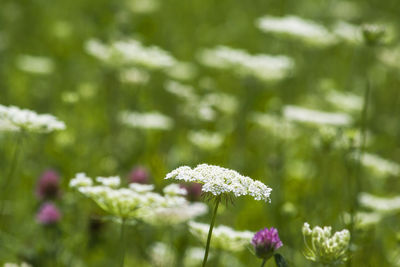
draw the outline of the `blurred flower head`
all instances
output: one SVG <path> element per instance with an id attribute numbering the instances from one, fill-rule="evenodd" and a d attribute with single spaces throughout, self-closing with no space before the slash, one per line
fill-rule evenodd
<path id="1" fill-rule="evenodd" d="M 385 29 L 383 26 L 374 24 L 364 24 L 362 27 L 362 32 L 364 39 L 365 43 L 368 45 L 376 45 L 381 44 L 385 35 Z"/>
<path id="2" fill-rule="evenodd" d="M 256 254 L 257 257 L 265 259 L 269 259 L 273 255 L 274 251 L 281 247 L 283 244 L 280 239 L 278 233 L 277 229 L 276 229 L 272 227 L 270 229 L 266 228 L 261 230 L 255 234 L 253 238 L 251 243 L 253 246 L 255 250 Z"/>
<path id="3" fill-rule="evenodd" d="M 128 177 L 129 183 L 135 183 L 144 184 L 148 184 L 150 179 L 150 175 L 148 170 L 144 167 L 140 166 L 135 166 L 131 171 Z"/>
<path id="4" fill-rule="evenodd" d="M 59 173 L 53 170 L 46 170 L 41 176 L 38 182 L 36 190 L 36 194 L 39 199 L 51 199 L 56 198 L 60 196 L 60 178 Z"/>
<path id="5" fill-rule="evenodd" d="M 39 211 L 36 216 L 37 220 L 40 224 L 47 225 L 52 225 L 58 223 L 61 218 L 61 214 L 58 208 L 53 204 L 49 202 L 48 202 L 46 203 L 45 203 L 41 206 Z"/>

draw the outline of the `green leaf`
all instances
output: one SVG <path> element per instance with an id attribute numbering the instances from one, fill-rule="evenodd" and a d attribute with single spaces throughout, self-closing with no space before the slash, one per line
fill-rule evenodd
<path id="1" fill-rule="evenodd" d="M 289 266 L 285 260 L 282 255 L 278 254 L 274 254 L 274 256 L 275 262 L 277 267 L 287 267 Z"/>

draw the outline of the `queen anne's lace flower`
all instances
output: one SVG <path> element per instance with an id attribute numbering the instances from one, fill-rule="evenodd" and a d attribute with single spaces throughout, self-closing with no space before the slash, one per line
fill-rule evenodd
<path id="1" fill-rule="evenodd" d="M 69 183 L 69 186 L 72 188 L 87 187 L 92 186 L 93 182 L 91 178 L 87 177 L 85 173 L 77 173 L 75 177 L 76 178 L 71 179 Z"/>
<path id="2" fill-rule="evenodd" d="M 214 228 L 213 233 L 213 237 L 211 241 L 213 247 L 224 250 L 229 251 L 239 251 L 245 249 L 247 245 L 249 245 L 254 234 L 253 232 L 247 231 L 236 231 L 229 227 L 221 225 Z M 206 242 L 209 229 L 209 225 L 192 221 L 189 222 L 190 232 L 199 239 L 203 242 Z"/>
<path id="3" fill-rule="evenodd" d="M 114 188 L 119 187 L 121 181 L 119 176 L 114 176 L 110 177 L 97 177 L 96 180 L 98 182 L 105 186 L 111 187 Z"/>
<path id="4" fill-rule="evenodd" d="M 161 130 L 169 130 L 173 127 L 174 121 L 169 117 L 165 115 L 158 112 L 150 112 L 146 113 L 132 112 L 125 111 L 120 114 L 120 121 L 124 124 L 134 128 L 148 129 Z"/>
<path id="5" fill-rule="evenodd" d="M 324 264 L 329 264 L 334 265 L 342 263 L 348 259 L 348 251 L 350 239 L 350 232 L 346 229 L 339 232 L 335 232 L 332 236 L 332 228 L 327 226 L 322 228 L 317 226 L 311 229 L 309 223 L 305 223 L 302 230 L 306 247 L 304 254 L 307 259 Z"/>
<path id="6" fill-rule="evenodd" d="M 171 179 L 182 180 L 188 182 L 194 182 L 203 184 L 202 191 L 210 193 L 216 196 L 223 194 L 230 193 L 237 197 L 239 196 L 248 195 L 252 196 L 256 200 L 270 201 L 270 194 L 272 189 L 259 181 L 255 181 L 249 177 L 243 176 L 236 171 L 212 165 L 202 164 L 193 169 L 187 166 L 182 166 L 167 174 L 166 179 Z"/>
<path id="7" fill-rule="evenodd" d="M 52 115 L 48 114 L 42 114 L 40 115 L 33 111 L 25 109 L 21 109 L 17 107 L 13 106 L 6 106 L 0 105 L 0 130 L 22 131 L 24 130 L 32 132 L 46 133 L 51 132 L 57 130 L 64 130 L 66 127 L 64 123 Z"/>

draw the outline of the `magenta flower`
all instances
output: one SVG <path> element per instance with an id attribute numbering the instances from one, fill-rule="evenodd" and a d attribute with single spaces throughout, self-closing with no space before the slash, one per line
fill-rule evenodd
<path id="1" fill-rule="evenodd" d="M 61 218 L 61 214 L 58 208 L 53 204 L 49 202 L 43 204 L 40 208 L 39 212 L 37 214 L 36 218 L 39 223 L 45 225 L 52 225 L 57 223 Z"/>
<path id="2" fill-rule="evenodd" d="M 36 194 L 38 198 L 42 200 L 45 199 L 53 199 L 59 197 L 60 193 L 60 177 L 58 173 L 56 171 L 52 170 L 46 170 L 41 176 L 38 182 L 36 189 Z"/>
<path id="3" fill-rule="evenodd" d="M 279 237 L 278 232 L 276 228 L 271 227 L 270 229 L 266 228 L 259 231 L 255 234 L 251 242 L 254 247 L 256 254 L 256 256 L 265 260 L 266 260 L 273 256 L 274 252 L 283 245 Z"/>
<path id="4" fill-rule="evenodd" d="M 134 168 L 133 168 L 128 177 L 129 183 L 135 183 L 144 184 L 148 184 L 150 176 L 148 171 L 146 168 L 139 166 Z"/>
<path id="5" fill-rule="evenodd" d="M 202 192 L 202 184 L 198 183 L 191 183 L 189 184 L 180 184 L 180 187 L 186 189 L 187 193 L 187 195 L 186 195 L 189 201 L 194 201 L 192 202 L 198 201 L 200 200 Z"/>

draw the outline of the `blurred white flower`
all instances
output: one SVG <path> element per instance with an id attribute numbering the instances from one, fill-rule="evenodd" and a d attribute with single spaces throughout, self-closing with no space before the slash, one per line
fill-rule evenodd
<path id="1" fill-rule="evenodd" d="M 400 46 L 395 46 L 397 47 L 385 48 L 381 49 L 378 54 L 378 59 L 386 65 L 393 68 L 400 69 Z"/>
<path id="2" fill-rule="evenodd" d="M 178 184 L 170 184 L 164 188 L 163 191 L 164 194 L 170 196 L 184 196 L 188 193 L 186 189 L 182 187 Z"/>
<path id="3" fill-rule="evenodd" d="M 74 188 L 84 187 L 88 186 L 92 186 L 93 182 L 91 178 L 85 175 L 87 174 L 83 173 L 77 173 L 75 177 L 69 181 L 69 187 Z"/>
<path id="4" fill-rule="evenodd" d="M 166 74 L 173 79 L 182 80 L 186 81 L 187 80 L 191 80 L 195 77 L 197 73 L 197 69 L 195 65 L 191 63 L 187 62 L 178 62 L 166 70 Z"/>
<path id="5" fill-rule="evenodd" d="M 305 257 L 310 260 L 321 263 L 325 265 L 334 265 L 342 263 L 348 260 L 348 251 L 350 240 L 350 232 L 346 229 L 339 232 L 335 232 L 332 236 L 332 229 L 329 225 L 322 228 L 317 226 L 311 229 L 309 223 L 304 223 L 302 231 L 306 248 L 304 252 Z"/>
<path id="6" fill-rule="evenodd" d="M 196 267 L 201 266 L 202 262 L 204 257 L 205 249 L 201 247 L 191 247 L 186 250 L 184 260 L 184 266 L 187 267 Z M 210 253 L 209 258 L 212 258 L 213 255 L 211 254 Z"/>
<path id="7" fill-rule="evenodd" d="M 310 20 L 306 20 L 302 18 L 295 16 L 276 17 L 270 16 L 266 16 L 259 18 L 256 22 L 257 27 L 261 30 L 268 33 L 272 33 L 290 37 L 295 38 L 307 44 L 315 46 L 329 46 L 337 42 L 337 38 L 331 33 L 323 26 L 316 23 Z"/>
<path id="8" fill-rule="evenodd" d="M 167 174 L 165 179 L 171 179 L 182 180 L 188 182 L 194 182 L 203 184 L 202 191 L 210 193 L 216 196 L 227 193 L 232 193 L 235 197 L 247 195 L 251 196 L 256 200 L 270 201 L 270 194 L 272 189 L 259 181 L 255 181 L 249 177 L 243 176 L 236 171 L 213 165 L 201 164 L 193 169 L 187 166 L 182 166 Z"/>
<path id="9" fill-rule="evenodd" d="M 25 109 L 21 109 L 17 107 L 13 106 L 6 106 L 0 105 L 0 130 L 23 131 L 35 132 L 44 133 L 48 133 L 57 130 L 63 130 L 66 128 L 65 123 L 59 120 L 52 115 L 48 114 L 38 114 L 33 111 Z"/>
<path id="10" fill-rule="evenodd" d="M 169 130 L 173 127 L 174 121 L 169 117 L 165 115 L 158 112 L 154 112 L 142 113 L 136 112 L 124 111 L 120 113 L 120 121 L 124 124 L 131 127 L 136 128 L 146 129 L 163 130 Z"/>
<path id="11" fill-rule="evenodd" d="M 333 29 L 333 33 L 337 35 L 339 38 L 348 43 L 355 45 L 359 45 L 363 44 L 363 39 L 362 35 L 361 28 L 360 26 L 353 25 L 349 23 L 342 21 L 338 21 L 335 25 Z"/>
<path id="12" fill-rule="evenodd" d="M 16 61 L 17 66 L 20 70 L 34 74 L 48 74 L 52 72 L 53 72 L 55 66 L 53 60 L 49 58 L 45 57 L 34 56 L 28 55 L 19 55 L 17 59 L 17 63 Z"/>
<path id="13" fill-rule="evenodd" d="M 170 80 L 166 82 L 164 86 L 166 90 L 167 91 L 172 94 L 173 94 L 178 97 L 188 101 L 195 100 L 197 100 L 198 96 L 196 95 L 195 90 L 192 86 L 171 80 Z"/>
<path id="14" fill-rule="evenodd" d="M 172 248 L 166 244 L 161 242 L 157 242 L 152 245 L 150 249 L 151 263 L 153 267 L 158 267 L 175 266 L 176 259 L 175 258 L 175 254 Z"/>
<path id="15" fill-rule="evenodd" d="M 115 188 L 120 186 L 121 180 L 119 176 L 112 176 L 110 177 L 97 177 L 96 180 L 99 183 L 105 186 L 112 187 L 110 188 Z"/>
<path id="16" fill-rule="evenodd" d="M 160 5 L 160 1 L 158 0 L 129 0 L 127 3 L 130 10 L 134 13 L 142 14 L 146 14 L 151 13 L 159 9 Z"/>
<path id="17" fill-rule="evenodd" d="M 129 188 L 138 193 L 140 193 L 149 192 L 154 190 L 154 185 L 150 184 L 131 183 L 129 184 Z"/>
<path id="18" fill-rule="evenodd" d="M 299 134 L 298 130 L 292 122 L 280 116 L 269 114 L 262 113 L 258 112 L 254 112 L 250 117 L 250 121 L 251 121 L 262 127 L 270 133 L 275 137 L 281 139 L 292 139 L 296 138 Z"/>
<path id="19" fill-rule="evenodd" d="M 396 213 L 400 211 L 400 196 L 394 197 L 382 197 L 376 196 L 368 193 L 362 192 L 364 193 L 360 193 L 359 198 L 360 205 L 365 208 L 367 208 L 378 212 L 387 213 Z"/>
<path id="20" fill-rule="evenodd" d="M 134 67 L 130 68 L 121 70 L 120 74 L 120 78 L 122 82 L 136 84 L 147 84 L 150 79 L 150 75 L 147 71 L 137 68 Z"/>
<path id="21" fill-rule="evenodd" d="M 137 65 L 151 69 L 161 69 L 171 67 L 177 63 L 176 59 L 168 52 L 156 46 L 145 46 L 137 40 L 131 39 L 120 41 L 113 41 L 110 45 L 106 45 L 95 39 L 89 39 L 85 45 L 86 51 L 93 56 L 109 64 Z"/>
<path id="22" fill-rule="evenodd" d="M 190 131 L 188 134 L 188 138 L 190 142 L 196 146 L 201 149 L 208 150 L 213 150 L 219 148 L 222 144 L 224 140 L 224 136 L 220 133 L 216 132 L 198 131 Z"/>
<path id="23" fill-rule="evenodd" d="M 360 96 L 352 93 L 346 92 L 341 92 L 334 90 L 330 90 L 325 94 L 326 99 L 329 103 L 333 105 L 337 108 L 342 110 L 346 112 L 359 112 L 362 110 L 363 104 L 363 98 Z"/>
<path id="24" fill-rule="evenodd" d="M 364 229 L 370 227 L 374 227 L 382 220 L 383 216 L 383 214 L 378 212 L 357 212 L 355 215 L 354 219 L 355 223 L 355 227 L 358 229 Z M 351 216 L 349 213 L 345 213 L 343 216 L 344 221 L 347 225 L 351 223 Z"/>
<path id="25" fill-rule="evenodd" d="M 201 63 L 207 66 L 222 69 L 231 69 L 240 74 L 251 75 L 263 81 L 273 81 L 282 79 L 288 76 L 292 70 L 295 62 L 290 58 L 285 56 L 274 56 L 262 54 L 252 55 L 243 50 L 230 48 L 225 46 L 219 46 L 213 49 L 204 49 L 200 54 L 200 58 Z"/>
<path id="26" fill-rule="evenodd" d="M 244 250 L 250 243 L 254 233 L 249 231 L 236 231 L 227 226 L 221 225 L 214 228 L 211 242 L 211 246 L 217 249 L 225 250 L 234 252 Z M 192 221 L 189 222 L 190 232 L 195 236 L 202 242 L 204 243 L 206 242 L 209 229 L 210 225 Z"/>
<path id="27" fill-rule="evenodd" d="M 383 158 L 375 154 L 365 153 L 363 153 L 361 157 L 361 163 L 365 166 L 376 172 L 378 174 L 382 175 L 386 175 L 399 176 L 400 174 L 400 165 L 397 163 Z"/>
<path id="28" fill-rule="evenodd" d="M 8 262 L 10 263 L 4 263 L 3 267 L 31 267 L 31 265 L 27 263 L 23 262 L 20 264 L 16 263 L 12 263 Z"/>
<path id="29" fill-rule="evenodd" d="M 344 126 L 348 126 L 353 122 L 351 116 L 345 113 L 332 113 L 309 109 L 297 106 L 288 105 L 284 107 L 283 114 L 285 118 L 289 120 L 320 125 Z"/>

